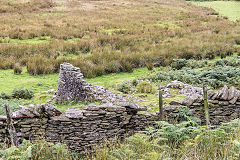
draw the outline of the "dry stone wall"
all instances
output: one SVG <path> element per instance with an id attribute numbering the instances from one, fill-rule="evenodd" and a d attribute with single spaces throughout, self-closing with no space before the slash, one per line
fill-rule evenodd
<path id="1" fill-rule="evenodd" d="M 213 91 L 209 91 L 208 94 L 209 109 L 210 121 L 211 125 L 217 126 L 218 125 L 223 122 L 228 122 L 233 119 L 240 118 L 240 92 L 234 87 L 233 86 L 229 88 L 225 85 L 223 88 L 215 93 Z M 202 124 L 206 124 L 204 107 L 203 100 L 203 96 L 200 94 L 189 94 L 183 101 L 177 104 L 168 106 L 165 109 L 165 113 L 170 116 L 178 112 L 178 109 L 181 105 L 189 107 L 194 116 L 198 117 L 202 120 Z"/>
<path id="2" fill-rule="evenodd" d="M 136 132 L 142 130 L 148 126 L 153 124 L 153 122 L 160 119 L 157 114 L 147 115 L 141 114 L 137 114 L 134 112 L 123 106 L 118 106 L 108 103 L 110 104 L 97 105 L 90 105 L 85 107 L 81 110 L 75 109 L 69 109 L 64 113 L 59 112 L 53 105 L 45 104 L 36 106 L 22 107 L 22 109 L 13 113 L 14 125 L 17 132 L 18 141 L 20 142 L 24 139 L 32 140 L 45 139 L 50 142 L 56 143 L 60 142 L 68 145 L 70 149 L 76 152 L 83 153 L 86 151 L 90 151 L 92 147 L 93 147 L 106 141 L 104 140 L 114 141 L 118 138 L 123 138 Z M 9 137 L 6 124 L 6 117 L 2 116 L 0 119 L 0 129 L 1 145 L 8 144 L 9 142 Z"/>
<path id="3" fill-rule="evenodd" d="M 136 104 L 132 103 L 121 95 L 115 94 L 107 90 L 100 86 L 90 84 L 83 79 L 83 75 L 78 67 L 74 67 L 74 66 L 68 63 L 64 63 L 60 65 L 60 70 L 58 84 L 58 88 L 54 98 L 56 101 L 61 103 L 65 101 L 91 102 L 96 101 L 102 102 L 105 103 L 113 103 L 119 105 L 130 105 L 131 108 L 138 108 L 140 107 Z"/>
<path id="4" fill-rule="evenodd" d="M 31 105 L 27 107 L 21 106 L 21 110 L 14 112 L 12 115 L 17 133 L 18 141 L 20 142 L 24 139 L 33 141 L 41 139 L 44 139 L 50 142 L 56 143 L 60 142 L 66 144 L 72 151 L 82 153 L 90 152 L 93 146 L 104 144 L 103 143 L 107 140 L 114 142 L 118 138 L 124 138 L 137 132 L 145 129 L 146 127 L 154 125 L 155 121 L 161 120 L 157 113 L 147 114 L 139 114 L 137 109 L 132 109 L 127 106 L 118 106 L 112 103 L 108 103 L 100 105 L 89 105 L 82 108 L 81 110 L 70 108 L 64 113 L 62 113 L 53 106 L 49 104 L 44 104 L 35 106 Z M 233 119 L 240 117 L 240 100 L 238 97 L 235 103 L 231 100 L 238 95 L 238 91 L 231 88 L 229 89 L 225 87 L 211 96 L 209 98 L 210 107 L 209 105 L 210 121 L 212 125 L 218 125 L 222 122 L 227 122 Z M 199 98 L 192 101 L 188 96 L 182 103 L 187 102 L 187 98 L 191 100 L 187 103 L 194 116 L 200 117 L 203 125 L 205 123 L 205 119 L 203 105 Z M 9 136 L 6 123 L 6 116 L 0 116 L 0 144 L 3 145 L 9 144 Z M 164 110 L 165 118 L 169 120 L 174 120 L 173 115 L 177 113 L 178 109 L 181 105 L 171 105 L 165 107 Z M 226 98 L 226 94 L 228 94 L 228 98 Z M 231 95 L 235 92 L 234 96 Z"/>
<path id="5" fill-rule="evenodd" d="M 67 63 L 62 64 L 60 69 L 58 89 L 54 98 L 57 102 L 72 101 L 99 101 L 104 103 L 101 105 L 89 105 L 82 108 L 81 110 L 70 108 L 63 114 L 52 105 L 48 104 L 36 105 L 38 106 L 31 105 L 27 107 L 21 106 L 21 110 L 14 112 L 12 115 L 17 134 L 17 138 L 20 143 L 24 139 L 33 140 L 44 139 L 50 142 L 57 143 L 59 142 L 67 144 L 70 149 L 76 152 L 83 153 L 91 151 L 91 148 L 97 145 L 102 144 L 105 140 L 114 141 L 118 138 L 123 138 L 136 132 L 142 130 L 160 120 L 160 118 L 157 113 L 147 114 L 139 114 L 138 111 L 146 110 L 146 108 L 141 107 L 136 104 L 129 101 L 120 95 L 115 94 L 99 86 L 92 85 L 83 80 L 83 76 L 79 68 L 75 67 Z M 224 88 L 215 93 L 211 91 L 208 98 L 210 103 L 209 109 L 210 115 L 210 121 L 212 125 L 218 125 L 222 122 L 227 122 L 233 119 L 240 117 L 240 92 L 233 87 L 229 88 L 225 85 Z M 203 106 L 202 92 L 201 88 L 197 88 L 192 86 L 183 84 L 175 81 L 175 82 L 168 85 L 167 88 L 181 88 L 180 94 L 188 94 L 187 98 L 180 103 L 176 102 L 172 103 L 173 105 L 164 107 L 165 119 L 173 119 L 173 114 L 178 113 L 178 108 L 182 105 L 188 106 L 193 113 L 193 115 L 199 117 L 204 125 L 205 120 Z M 9 136 L 6 123 L 6 116 L 0 116 L 0 144 L 3 145 L 9 144 Z M 169 91 L 163 87 L 162 89 L 167 92 Z"/>

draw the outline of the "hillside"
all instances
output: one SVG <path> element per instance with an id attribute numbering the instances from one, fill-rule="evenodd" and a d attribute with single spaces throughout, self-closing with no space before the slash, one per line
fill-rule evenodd
<path id="1" fill-rule="evenodd" d="M 9 8 L 7 12 L 0 15 L 1 44 L 0 49 L 1 62 L 0 69 L 8 69 L 20 64 L 28 68 L 27 72 L 34 75 L 54 73 L 58 71 L 59 65 L 62 61 L 67 61 L 81 68 L 86 77 L 93 77 L 105 74 L 119 72 L 130 72 L 135 68 L 146 66 L 165 66 L 171 63 L 173 58 L 193 58 L 198 59 L 207 58 L 211 59 L 218 55 L 224 56 L 233 54 L 235 51 L 234 45 L 238 43 L 238 33 L 239 27 L 236 22 L 232 22 L 221 17 L 208 16 L 211 14 L 217 14 L 211 9 L 198 7 L 181 0 L 172 0 L 167 2 L 162 0 L 156 1 L 152 0 L 146 1 L 126 1 L 82 1 L 45 1 L 37 4 L 35 1 L 25 2 L 13 1 L 9 2 L 1 1 L 3 8 Z M 17 7 L 20 7 L 21 13 L 17 12 Z M 32 8 L 31 5 L 35 5 L 36 9 Z M 27 9 L 22 11 L 21 7 Z"/>
<path id="2" fill-rule="evenodd" d="M 88 160 L 156 160 L 163 159 L 176 160 L 219 159 L 240 160 L 240 155 L 240 52 L 240 2 L 234 1 L 211 1 L 157 0 L 5 0 L 0 0 L 0 160 L 75 160 L 79 159 Z M 13 145 L 9 130 L 12 126 L 16 128 L 17 146 Z M 9 106 L 13 124 L 9 126 L 6 114 L 6 104 Z M 163 116 L 159 113 L 163 109 Z"/>

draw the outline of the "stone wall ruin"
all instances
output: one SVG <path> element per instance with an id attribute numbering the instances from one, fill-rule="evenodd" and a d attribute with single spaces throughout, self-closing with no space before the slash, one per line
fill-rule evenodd
<path id="1" fill-rule="evenodd" d="M 210 116 L 210 124 L 214 126 L 218 126 L 220 124 L 224 122 L 228 122 L 233 119 L 240 118 L 240 91 L 238 90 L 233 86 L 232 85 L 229 89 L 226 85 L 221 89 L 216 92 L 212 91 L 213 90 L 208 91 L 209 114 Z M 178 109 L 180 105 L 189 107 L 194 116 L 199 118 L 200 119 L 201 119 L 203 125 L 206 124 L 204 107 L 203 94 L 202 88 L 196 87 L 182 83 L 183 82 L 173 81 L 170 86 L 172 87 L 176 86 L 180 87 L 179 95 L 180 94 L 184 94 L 189 95 L 181 102 L 172 102 L 172 106 L 171 104 L 165 107 L 165 114 L 166 114 L 171 117 L 171 115 L 172 115 L 178 112 Z"/>
<path id="2" fill-rule="evenodd" d="M 33 141 L 41 139 L 45 139 L 49 142 L 58 143 L 60 142 L 66 144 L 72 151 L 80 153 L 90 152 L 94 146 L 104 143 L 106 140 L 114 142 L 119 138 L 123 138 L 136 132 L 145 129 L 148 125 L 153 125 L 155 121 L 159 120 L 159 116 L 156 114 L 137 114 L 128 111 L 128 108 L 114 105 L 109 103 L 110 104 L 96 105 L 90 105 L 85 107 L 81 110 L 70 108 L 64 113 L 59 112 L 55 107 L 49 104 L 44 104 L 35 106 L 31 105 L 27 107 L 22 106 L 22 109 L 13 113 L 12 117 L 14 121 L 14 125 L 16 129 L 19 142 L 25 139 Z M 0 144 L 3 145 L 10 143 L 5 116 L 0 116 Z"/>
<path id="3" fill-rule="evenodd" d="M 64 114 L 57 110 L 54 106 L 49 104 L 29 105 L 28 107 L 20 106 L 21 110 L 14 112 L 12 115 L 17 134 L 18 140 L 20 143 L 24 138 L 33 141 L 40 139 L 44 139 L 50 142 L 56 143 L 60 142 L 66 144 L 72 151 L 82 153 L 91 151 L 92 147 L 101 144 L 106 140 L 114 142 L 117 138 L 123 138 L 142 130 L 160 120 L 158 113 L 144 114 L 137 113 L 146 109 L 129 101 L 120 95 L 117 95 L 106 90 L 102 87 L 92 85 L 83 80 L 83 76 L 79 68 L 73 67 L 71 64 L 65 63 L 61 65 L 59 77 L 59 83 L 57 92 L 54 98 L 57 102 L 72 101 L 99 101 L 103 103 L 102 105 L 96 105 L 92 104 L 84 107 L 81 110 L 69 108 Z M 240 96 L 239 91 L 235 88 L 225 86 L 217 92 L 209 91 L 209 104 L 210 121 L 212 125 L 218 125 L 222 122 L 229 122 L 231 119 L 240 118 Z M 181 89 L 179 94 L 184 94 L 189 95 L 181 102 L 174 102 L 169 105 L 164 107 L 164 116 L 166 120 L 174 120 L 174 114 L 177 113 L 180 106 L 188 106 L 192 112 L 194 116 L 199 117 L 204 125 L 205 121 L 201 88 L 198 88 L 175 81 L 166 87 L 171 88 L 177 87 Z M 6 121 L 6 116 L 0 116 L 0 145 L 9 144 L 9 136 Z M 162 88 L 168 92 L 167 88 Z"/>

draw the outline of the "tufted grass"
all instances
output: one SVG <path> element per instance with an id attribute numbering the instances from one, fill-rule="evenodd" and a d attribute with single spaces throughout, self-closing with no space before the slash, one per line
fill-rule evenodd
<path id="1" fill-rule="evenodd" d="M 59 51 L 65 56 L 74 54 L 78 55 L 69 61 L 80 67 L 87 77 L 94 77 L 110 73 L 125 72 L 131 72 L 134 68 L 138 68 L 155 64 L 163 66 L 169 65 L 173 58 L 193 58 L 198 59 L 209 58 L 213 58 L 220 55 L 232 55 L 235 51 L 233 46 L 238 42 L 239 32 L 238 34 L 239 26 L 232 22 L 221 17 L 213 17 L 208 15 L 211 10 L 186 3 L 185 1 L 175 0 L 168 1 L 162 0 L 157 1 L 153 0 L 146 1 L 142 0 L 124 1 L 126 0 L 114 1 L 87 1 L 37 0 L 23 1 L 11 0 L 8 4 L 7 1 L 0 1 L 0 19 L 0 61 L 0 69 L 9 69 L 15 64 L 19 63 L 25 67 L 28 61 L 31 63 L 33 56 L 40 57 L 47 59 L 56 66 L 58 65 Z M 84 57 L 83 54 L 89 54 L 88 58 Z M 37 64 L 31 68 L 39 68 Z"/>

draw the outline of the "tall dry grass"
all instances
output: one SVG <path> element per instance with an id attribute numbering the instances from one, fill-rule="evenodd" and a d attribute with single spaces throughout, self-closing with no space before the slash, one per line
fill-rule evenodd
<path id="1" fill-rule="evenodd" d="M 0 65 L 0 69 L 4 69 L 13 68 L 14 63 L 20 63 L 24 65 L 30 64 L 32 57 L 41 57 L 41 61 L 53 66 L 53 72 L 58 72 L 59 61 L 67 61 L 81 67 L 86 77 L 92 77 L 104 74 L 123 71 L 124 72 L 131 72 L 134 68 L 146 66 L 150 68 L 154 66 L 165 66 L 170 64 L 173 59 L 180 58 L 191 59 L 189 58 L 200 59 L 208 58 L 211 59 L 217 56 L 225 57 L 236 52 L 234 45 L 239 43 L 239 23 L 229 21 L 220 16 L 216 17 L 208 15 L 213 14 L 213 10 L 201 7 L 197 7 L 180 0 L 171 0 L 167 2 L 163 0 L 153 1 L 134 1 L 129 2 L 124 0 L 118 1 L 105 2 L 99 1 L 72 1 L 60 2 L 57 0 L 52 3 L 48 3 L 52 1 L 41 1 L 33 0 L 28 3 L 18 3 L 16 0 L 10 3 L 2 2 L 2 7 L 6 6 L 13 9 L 19 5 L 27 8 L 20 13 L 10 9 L 5 13 L 0 14 L 0 37 L 8 37 L 8 41 L 0 40 L 0 57 L 3 62 Z M 32 4 L 39 8 L 33 11 L 27 9 Z M 33 64 L 31 68 L 40 68 Z M 34 72 L 39 75 L 42 71 Z M 38 41 L 33 39 L 38 37 Z M 75 55 L 74 58 L 68 56 Z"/>

